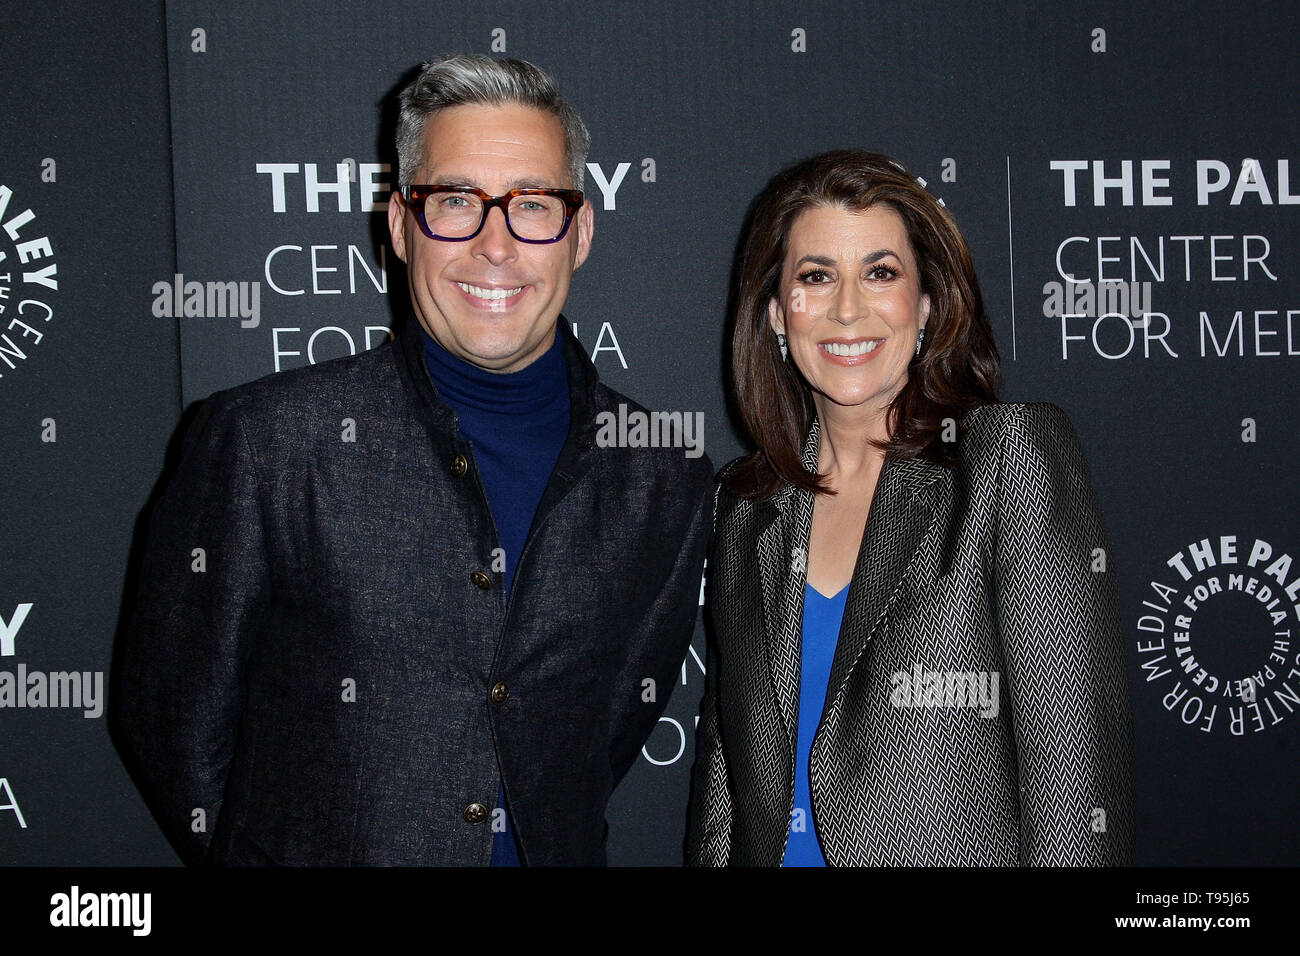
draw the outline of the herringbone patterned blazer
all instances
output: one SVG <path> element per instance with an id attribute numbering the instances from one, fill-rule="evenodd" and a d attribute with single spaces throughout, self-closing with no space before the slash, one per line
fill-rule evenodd
<path id="1" fill-rule="evenodd" d="M 1077 438 L 1065 414 L 1055 406 L 998 404 L 974 410 L 965 420 L 960 465 L 952 470 L 921 460 L 888 460 L 882 469 L 851 583 L 821 719 L 810 751 L 811 819 L 830 865 L 1120 865 L 1132 862 L 1134 826 L 1130 713 L 1110 547 Z M 789 486 L 768 502 L 744 501 L 720 489 L 709 569 L 710 657 L 698 733 L 686 859 L 694 865 L 778 865 L 783 857 L 793 806 L 802 613 L 813 496 Z M 969 706 L 915 706 L 943 698 L 899 693 L 898 684 L 920 674 L 996 674 L 999 700 L 995 717 Z M 815 422 L 803 454 L 806 467 L 815 470 L 819 435 Z"/>

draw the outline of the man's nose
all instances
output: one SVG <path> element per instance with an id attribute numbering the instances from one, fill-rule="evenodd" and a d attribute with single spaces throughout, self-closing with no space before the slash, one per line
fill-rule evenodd
<path id="1" fill-rule="evenodd" d="M 508 230 L 505 211 L 500 205 L 490 209 L 481 230 L 473 241 L 473 253 L 482 256 L 495 265 L 507 261 L 515 256 L 517 249 L 516 241 Z"/>

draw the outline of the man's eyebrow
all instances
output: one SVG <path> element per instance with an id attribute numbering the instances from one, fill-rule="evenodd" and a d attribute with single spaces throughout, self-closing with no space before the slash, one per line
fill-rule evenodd
<path id="1" fill-rule="evenodd" d="M 545 188 L 567 188 L 542 178 L 516 178 L 507 182 L 506 189 Z M 454 186 L 463 186 L 479 188 L 483 188 L 477 183 L 467 177 L 459 176 L 444 176 L 431 184 Z"/>
<path id="2" fill-rule="evenodd" d="M 560 183 L 541 178 L 518 178 L 508 182 L 507 189 L 542 188 L 547 188 L 554 189 L 567 188 Z"/>

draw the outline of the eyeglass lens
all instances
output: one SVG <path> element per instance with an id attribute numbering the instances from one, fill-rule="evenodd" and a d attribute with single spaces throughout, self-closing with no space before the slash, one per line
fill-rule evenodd
<path id="1" fill-rule="evenodd" d="M 483 217 L 483 202 L 476 195 L 456 192 L 435 192 L 428 195 L 424 205 L 424 217 L 429 229 L 436 235 L 451 238 L 464 237 L 476 232 Z M 556 238 L 564 229 L 566 213 L 565 204 L 559 197 L 543 195 L 516 196 L 509 202 L 507 216 L 510 227 L 520 238 L 536 240 L 550 240 Z"/>

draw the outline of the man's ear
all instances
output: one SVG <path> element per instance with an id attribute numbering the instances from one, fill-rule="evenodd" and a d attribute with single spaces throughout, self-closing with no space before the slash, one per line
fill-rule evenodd
<path id="1" fill-rule="evenodd" d="M 575 215 L 575 221 L 572 225 L 577 231 L 578 240 L 573 269 L 575 270 L 580 267 L 586 260 L 589 253 L 594 232 L 594 217 L 593 208 L 590 200 L 585 200 L 582 206 Z"/>
<path id="2" fill-rule="evenodd" d="M 778 334 L 785 334 L 785 319 L 783 311 L 778 303 L 777 299 L 774 297 L 769 300 L 768 308 L 769 324 L 773 331 Z"/>
<path id="3" fill-rule="evenodd" d="M 395 253 L 404 264 L 408 261 L 406 246 L 406 227 L 405 206 L 398 192 L 394 190 L 390 195 L 387 213 L 390 235 Z"/>

